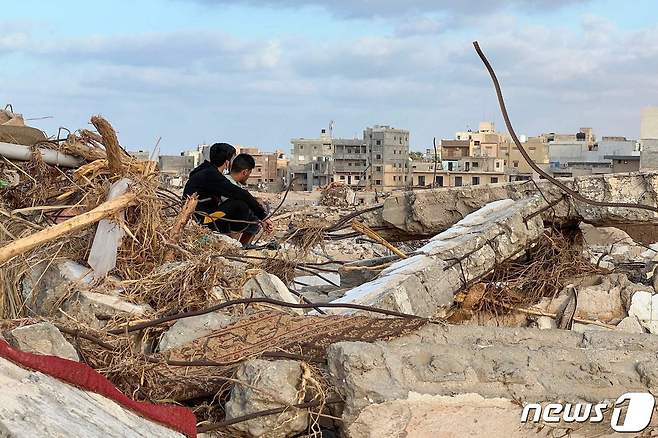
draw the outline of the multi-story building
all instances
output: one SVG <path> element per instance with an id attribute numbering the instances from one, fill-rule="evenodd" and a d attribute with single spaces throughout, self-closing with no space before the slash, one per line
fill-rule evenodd
<path id="1" fill-rule="evenodd" d="M 251 146 L 235 145 L 237 155 L 242 153 L 251 155 L 255 161 L 255 166 L 247 182 L 247 186 L 263 191 L 270 191 L 274 192 L 282 190 L 285 186 L 288 169 L 288 160 L 283 152 L 279 150 L 272 152 L 265 152 L 256 147 Z"/>
<path id="2" fill-rule="evenodd" d="M 409 157 L 409 131 L 391 127 L 387 125 L 382 126 L 376 125 L 364 130 L 364 141 L 367 147 L 369 169 L 368 170 L 368 187 L 380 192 L 386 192 L 405 187 L 410 184 L 409 178 L 410 174 Z"/>
<path id="3" fill-rule="evenodd" d="M 334 172 L 335 172 L 334 180 L 355 187 L 365 187 L 367 179 L 368 159 L 366 143 L 361 139 L 333 139 L 334 152 L 333 159 Z"/>
<path id="4" fill-rule="evenodd" d="M 499 157 L 504 159 L 503 163 L 508 181 L 539 179 L 538 173 L 534 171 L 525 159 L 514 142 L 510 140 L 500 145 L 499 153 Z M 526 138 L 525 136 L 521 136 L 522 145 L 532 161 L 545 171 L 548 172 L 550 167 L 549 152 L 549 145 L 547 140 L 544 136 Z"/>
<path id="5" fill-rule="evenodd" d="M 292 148 L 291 158 L 289 164 L 289 171 L 290 177 L 294 178 L 292 189 L 308 191 L 313 190 L 313 188 L 325 185 L 333 181 L 333 166 L 331 165 L 333 160 L 333 142 L 330 134 L 323 128 L 320 137 L 311 139 L 303 138 L 295 138 L 291 140 Z"/>
<path id="6" fill-rule="evenodd" d="M 292 154 L 289 165 L 289 175 L 294 178 L 293 190 L 312 190 L 317 187 L 323 186 L 335 181 L 344 183 L 355 188 L 371 188 L 380 192 L 405 187 L 409 182 L 409 132 L 387 126 L 377 126 L 364 130 L 364 139 L 335 139 L 323 129 L 319 138 L 310 139 L 302 138 L 292 139 Z"/>
<path id="7" fill-rule="evenodd" d="M 498 183 L 505 181 L 505 174 L 502 168 L 502 159 L 491 158 L 487 158 L 488 162 L 484 166 L 480 166 L 480 162 L 475 162 L 479 165 L 472 168 L 473 161 L 459 161 L 460 167 L 450 171 L 437 165 L 436 173 L 434 170 L 434 163 L 427 161 L 416 161 L 412 162 L 412 173 L 411 178 L 413 187 L 420 188 L 432 187 L 432 181 L 435 181 L 434 187 L 448 187 Z M 469 170 L 464 170 L 466 163 L 469 163 Z M 500 169 L 496 171 L 496 163 L 499 164 Z M 467 158 L 467 160 L 472 160 L 475 158 Z"/>
<path id="8" fill-rule="evenodd" d="M 624 137 L 604 137 L 597 142 L 590 130 L 586 136 L 576 134 L 576 140 L 564 141 L 551 141 L 549 136 L 550 160 L 550 169 L 555 176 L 573 176 L 610 173 L 614 172 L 612 156 L 631 156 L 640 154 L 637 142 L 633 140 L 628 140 Z"/>

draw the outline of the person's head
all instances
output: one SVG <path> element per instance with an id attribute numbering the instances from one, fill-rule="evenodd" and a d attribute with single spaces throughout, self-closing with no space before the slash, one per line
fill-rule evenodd
<path id="1" fill-rule="evenodd" d="M 252 171 L 255 167 L 255 161 L 253 157 L 248 154 L 243 153 L 236 156 L 233 160 L 231 164 L 230 172 L 232 177 L 238 182 L 245 184 L 250 176 Z"/>
<path id="2" fill-rule="evenodd" d="M 228 168 L 232 159 L 235 156 L 236 150 L 233 146 L 227 143 L 216 143 L 211 146 L 209 156 L 209 161 L 220 170 L 220 172 Z"/>

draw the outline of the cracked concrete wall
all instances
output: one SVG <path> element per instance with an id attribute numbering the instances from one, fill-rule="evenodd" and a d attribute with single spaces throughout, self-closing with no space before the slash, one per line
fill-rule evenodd
<path id="1" fill-rule="evenodd" d="M 381 216 L 383 223 L 392 225 L 401 231 L 415 235 L 431 235 L 447 229 L 467 215 L 493 201 L 503 199 L 522 199 L 539 194 L 539 188 L 548 202 L 555 202 L 563 196 L 564 192 L 547 180 L 541 180 L 488 185 L 442 188 L 396 193 L 386 199 Z M 587 198 L 600 201 L 639 203 L 658 207 L 658 172 L 642 172 L 636 173 L 593 175 L 561 179 L 568 187 L 577 191 Z M 616 223 L 658 223 L 658 216 L 653 212 L 639 209 L 596 207 L 572 199 L 562 202 L 542 214 L 545 220 L 561 222 L 572 221 L 583 221 L 596 225 L 608 225 Z"/>
<path id="2" fill-rule="evenodd" d="M 369 343 L 357 342 L 343 342 L 332 345 L 328 351 L 328 364 L 332 382 L 345 401 L 343 416 L 346 430 L 367 407 L 397 400 L 407 400 L 411 394 L 450 396 L 462 394 L 478 394 L 486 399 L 501 398 L 529 403 L 553 402 L 557 401 L 597 403 L 606 400 L 614 400 L 626 392 L 655 392 L 658 388 L 658 365 L 655 359 L 655 352 L 658 348 L 658 336 L 647 334 L 633 334 L 594 330 L 581 333 L 570 331 L 467 326 L 445 326 L 430 324 L 414 334 L 386 342 Z M 522 409 L 519 405 L 518 419 Z"/>
<path id="3" fill-rule="evenodd" d="M 498 264 L 531 245 L 544 231 L 541 216 L 528 217 L 547 204 L 542 198 L 536 196 L 520 201 L 505 199 L 490 203 L 476 212 L 469 215 L 448 230 L 435 236 L 412 257 L 398 261 L 382 272 L 376 279 L 350 290 L 334 303 L 357 303 L 427 317 L 444 314 L 452 305 L 454 294 L 466 284 L 486 274 Z M 349 309 L 335 309 L 333 313 L 354 313 Z"/>

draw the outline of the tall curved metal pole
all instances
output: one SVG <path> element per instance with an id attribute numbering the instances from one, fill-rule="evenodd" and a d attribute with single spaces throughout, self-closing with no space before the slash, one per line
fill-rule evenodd
<path id="1" fill-rule="evenodd" d="M 587 198 L 567 186 L 551 175 L 547 173 L 534 162 L 522 145 L 513 128 L 506 108 L 499 82 L 493 69 L 476 40 L 473 44 L 476 51 L 489 73 L 495 88 L 502 115 L 509 133 L 525 160 L 529 164 L 532 169 L 571 196 L 575 199 L 590 205 L 602 207 L 616 207 L 641 209 L 656 212 L 658 213 L 658 207 L 647 205 L 628 203 L 622 203 L 599 201 Z"/>

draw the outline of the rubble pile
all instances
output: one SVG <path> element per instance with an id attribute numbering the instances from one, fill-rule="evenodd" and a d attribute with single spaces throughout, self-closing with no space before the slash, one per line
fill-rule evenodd
<path id="1" fill-rule="evenodd" d="M 319 207 L 290 204 L 274 211 L 275 233 L 276 247 L 244 249 L 234 239 L 214 234 L 190 220 L 194 205 L 160 187 L 156 163 L 134 159 L 123 150 L 112 126 L 99 115 L 91 119 L 96 131 L 79 130 L 62 139 L 22 137 L 20 118 L 6 110 L 0 113 L 0 128 L 13 119 L 14 137 L 0 142 L 0 380 L 9 390 L 1 393 L 0 428 L 16 436 L 56 436 L 66 430 L 82 435 L 182 436 L 195 434 L 139 412 L 127 400 L 63 378 L 61 368 L 82 367 L 107 378 L 130 401 L 149 402 L 149 409 L 176 406 L 194 418 L 196 432 L 220 436 L 280 437 L 341 435 L 347 437 L 465 435 L 546 436 L 587 436 L 604 432 L 561 424 L 521 425 L 518 420 L 523 403 L 600 402 L 627 392 L 655 391 L 657 372 L 653 352 L 658 346 L 657 245 L 637 242 L 614 224 L 656 225 L 655 213 L 631 208 L 595 207 L 569 198 L 547 183 L 430 189 L 389 196 L 383 204 L 354 208 L 347 186 L 334 184 L 323 189 Z M 655 189 L 636 195 L 632 187 L 658 188 L 658 174 L 645 173 L 565 180 L 583 194 L 656 206 Z M 61 374 L 33 367 L 56 360 Z M 75 418 L 85 418 L 84 425 L 75 425 Z"/>
<path id="2" fill-rule="evenodd" d="M 343 183 L 333 182 L 322 188 L 321 194 L 320 205 L 336 207 L 347 207 L 353 205 L 355 200 L 355 192 L 347 185 Z"/>

